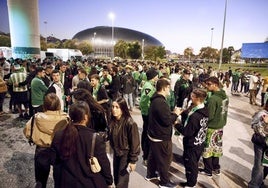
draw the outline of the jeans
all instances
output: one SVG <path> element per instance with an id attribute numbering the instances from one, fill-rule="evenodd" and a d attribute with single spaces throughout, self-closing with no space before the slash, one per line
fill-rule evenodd
<path id="1" fill-rule="evenodd" d="M 262 166 L 263 148 L 255 144 L 254 145 L 254 163 L 251 174 L 251 179 L 248 185 L 248 188 L 259 188 L 263 182 L 263 173 L 264 167 Z"/>
<path id="2" fill-rule="evenodd" d="M 128 93 L 130 94 L 123 94 L 123 98 L 124 98 L 127 104 L 128 108 L 132 110 L 133 106 L 133 98 L 132 93 Z"/>

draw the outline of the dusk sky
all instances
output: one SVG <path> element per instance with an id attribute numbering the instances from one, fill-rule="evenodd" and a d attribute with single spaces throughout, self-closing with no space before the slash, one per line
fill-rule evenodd
<path id="1" fill-rule="evenodd" d="M 133 1 L 123 0 L 100 0 L 96 1 L 88 0 L 39 0 L 39 18 L 40 34 L 46 37 L 50 35 L 60 39 L 70 39 L 78 32 L 86 29 L 98 26 L 111 26 L 112 22 L 107 15 L 111 12 L 115 13 L 114 26 L 127 28 L 146 33 L 156 38 L 164 44 L 166 50 L 170 50 L 177 53 L 183 53 L 185 48 L 190 47 L 194 48 L 194 54 L 198 54 L 201 47 L 206 47 L 211 45 L 212 28 L 214 28 L 213 33 L 212 47 L 220 50 L 222 36 L 225 0 L 137 0 Z M 259 42 L 264 42 L 268 35 L 268 0 L 228 0 L 225 30 L 225 36 L 224 47 L 232 46 L 237 50 L 242 47 L 242 43 Z M 9 33 L 9 27 L 7 5 L 7 0 L 0 0 L 0 31 Z"/>

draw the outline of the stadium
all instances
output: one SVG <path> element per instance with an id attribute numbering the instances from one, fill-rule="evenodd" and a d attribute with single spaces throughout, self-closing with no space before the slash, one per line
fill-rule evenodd
<path id="1" fill-rule="evenodd" d="M 79 41 L 89 41 L 93 46 L 95 57 L 101 56 L 104 57 L 111 57 L 112 48 L 112 44 L 116 44 L 118 40 L 122 40 L 126 42 L 140 41 L 141 45 L 148 46 L 163 46 L 163 45 L 160 41 L 153 37 L 147 34 L 138 31 L 125 28 L 117 27 L 99 26 L 97 27 L 91 28 L 81 31 L 74 35 L 75 36 L 71 39 L 76 39 Z M 114 30 L 113 43 L 112 40 L 112 28 Z"/>

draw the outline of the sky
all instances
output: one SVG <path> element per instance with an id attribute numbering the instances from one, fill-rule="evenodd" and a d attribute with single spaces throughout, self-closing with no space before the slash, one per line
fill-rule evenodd
<path id="1" fill-rule="evenodd" d="M 224 17 L 225 0 L 128 0 L 39 0 L 39 20 L 40 34 L 44 36 L 53 36 L 60 39 L 70 39 L 77 33 L 86 29 L 98 26 L 112 26 L 112 21 L 108 16 L 111 11 L 115 14 L 113 26 L 133 29 L 148 34 L 156 38 L 164 45 L 166 50 L 176 53 L 182 54 L 184 50 L 189 47 L 193 48 L 194 54 L 198 54 L 201 47 L 210 47 L 220 49 L 222 41 Z M 235 50 L 241 49 L 243 43 L 264 42 L 268 36 L 268 0 L 227 0 L 227 5 L 224 40 L 223 47 L 233 46 Z M 9 34 L 9 28 L 7 0 L 0 0 L 0 30 Z"/>

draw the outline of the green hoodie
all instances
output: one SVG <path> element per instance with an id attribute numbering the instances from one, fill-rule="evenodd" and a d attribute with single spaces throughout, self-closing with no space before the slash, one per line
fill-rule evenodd
<path id="1" fill-rule="evenodd" d="M 212 92 L 211 96 L 209 97 L 206 105 L 207 105 L 209 112 L 208 128 L 217 129 L 223 128 L 226 124 L 227 120 L 227 116 L 229 100 L 224 90 L 220 89 L 222 90 L 218 91 Z"/>
<path id="2" fill-rule="evenodd" d="M 143 115 L 148 115 L 148 113 L 150 105 L 150 98 L 152 97 L 156 90 L 151 81 L 146 81 L 141 91 L 140 106 L 142 116 Z"/>

